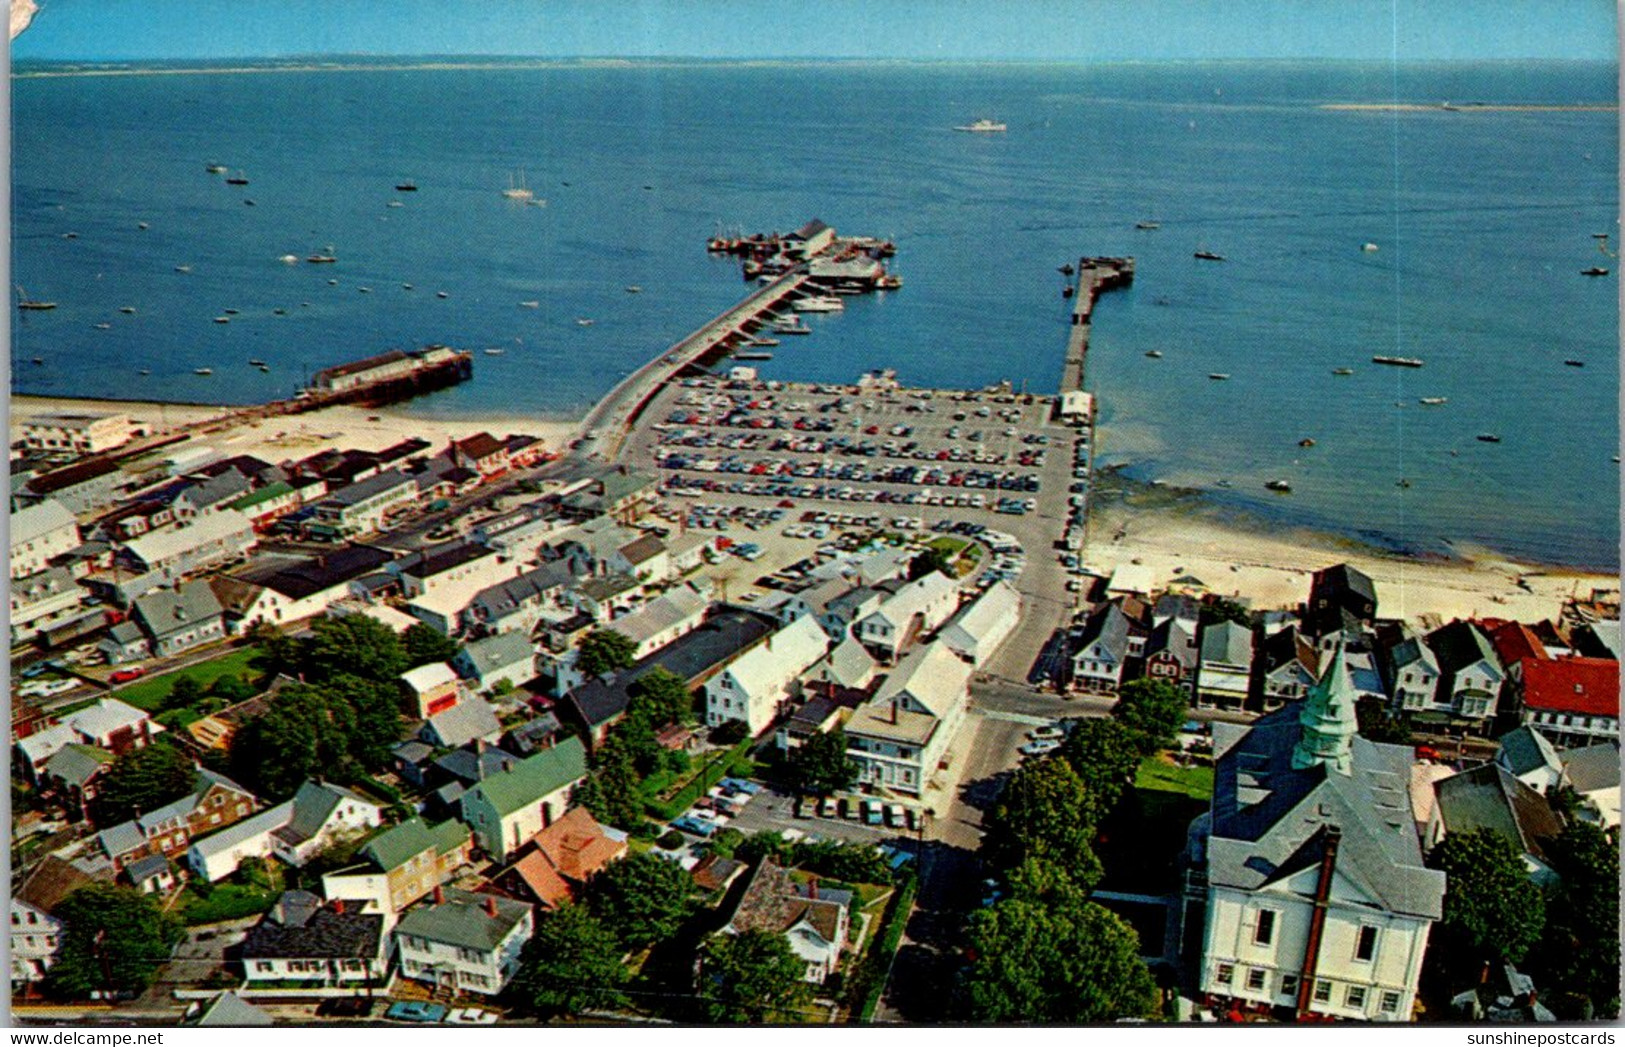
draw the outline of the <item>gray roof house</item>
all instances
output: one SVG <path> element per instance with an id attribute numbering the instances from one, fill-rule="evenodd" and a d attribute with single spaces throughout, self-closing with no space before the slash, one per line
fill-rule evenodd
<path id="1" fill-rule="evenodd" d="M 535 647 L 526 632 L 505 632 L 470 642 L 451 660 L 451 664 L 463 678 L 472 682 L 476 688 L 484 689 L 492 687 L 505 678 L 512 686 L 524 683 L 536 675 L 534 667 Z"/>
<path id="2" fill-rule="evenodd" d="M 225 637 L 224 610 L 210 585 L 203 579 L 183 583 L 174 589 L 155 589 L 134 601 L 133 616 L 149 637 L 155 656 L 170 656 Z"/>
<path id="3" fill-rule="evenodd" d="M 494 710 L 486 701 L 476 696 L 460 699 L 455 705 L 429 718 L 419 733 L 425 742 L 439 746 L 457 748 L 479 740 L 489 743 L 497 742 L 502 733 L 502 727 Z"/>

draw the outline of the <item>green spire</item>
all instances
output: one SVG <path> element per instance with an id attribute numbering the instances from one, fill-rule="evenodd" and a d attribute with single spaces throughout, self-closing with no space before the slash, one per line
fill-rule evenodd
<path id="1" fill-rule="evenodd" d="M 1351 774 L 1351 743 L 1357 730 L 1356 705 L 1358 694 L 1349 675 L 1344 659 L 1343 645 L 1339 643 L 1328 666 L 1301 704 L 1299 719 L 1301 734 L 1293 753 L 1292 766 L 1299 770 L 1322 764 L 1342 774 Z"/>

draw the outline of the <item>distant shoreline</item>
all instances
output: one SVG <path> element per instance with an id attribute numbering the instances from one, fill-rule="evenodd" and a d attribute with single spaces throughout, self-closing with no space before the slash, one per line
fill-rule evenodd
<path id="1" fill-rule="evenodd" d="M 1455 113 L 1476 112 L 1618 112 L 1618 104 L 1533 104 L 1469 103 L 1455 104 L 1447 103 L 1431 104 L 1409 103 L 1325 103 L 1316 108 L 1329 111 L 1382 112 L 1451 112 Z"/>

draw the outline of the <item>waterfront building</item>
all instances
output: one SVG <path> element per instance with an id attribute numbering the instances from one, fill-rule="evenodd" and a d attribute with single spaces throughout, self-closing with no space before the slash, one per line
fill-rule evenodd
<path id="1" fill-rule="evenodd" d="M 80 545 L 80 532 L 73 514 L 57 501 L 46 499 L 34 505 L 15 509 L 10 514 L 9 544 L 10 552 L 10 577 L 13 582 L 45 569 L 53 558 L 71 551 Z"/>
<path id="2" fill-rule="evenodd" d="M 38 451 L 62 453 L 82 456 L 101 453 L 122 446 L 135 436 L 135 428 L 126 414 L 63 412 L 37 415 L 22 421 L 22 442 L 25 448 Z"/>

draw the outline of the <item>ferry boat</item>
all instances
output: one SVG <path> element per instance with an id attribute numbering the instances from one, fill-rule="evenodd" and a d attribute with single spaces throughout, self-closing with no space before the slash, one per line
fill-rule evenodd
<path id="1" fill-rule="evenodd" d="M 986 118 L 982 118 L 969 125 L 959 125 L 954 127 L 954 131 L 977 133 L 994 133 L 1007 131 L 1007 124 Z"/>
<path id="2" fill-rule="evenodd" d="M 831 312 L 844 310 L 844 302 L 839 298 L 832 296 L 811 296 L 791 303 L 791 308 L 798 312 Z"/>
<path id="3" fill-rule="evenodd" d="M 1430 406 L 1444 405 L 1448 402 L 1446 397 L 1426 397 L 1418 399 L 1420 404 Z"/>
<path id="4" fill-rule="evenodd" d="M 1193 257 L 1198 260 L 1221 261 L 1227 260 L 1223 256 L 1208 250 L 1202 249 L 1194 252 Z"/>
<path id="5" fill-rule="evenodd" d="M 1377 355 L 1372 357 L 1373 363 L 1395 366 L 1415 368 L 1423 367 L 1423 361 L 1416 358 Z"/>
<path id="6" fill-rule="evenodd" d="M 1265 487 L 1269 490 L 1282 493 L 1290 493 L 1292 489 L 1290 483 L 1285 480 L 1277 479 L 1266 482 Z"/>

